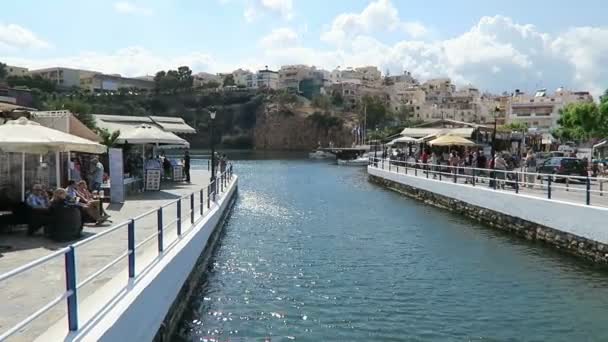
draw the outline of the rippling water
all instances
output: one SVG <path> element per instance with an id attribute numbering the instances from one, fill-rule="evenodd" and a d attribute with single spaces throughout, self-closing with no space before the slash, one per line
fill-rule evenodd
<path id="1" fill-rule="evenodd" d="M 502 234 L 446 212 L 403 197 L 368 183 L 364 169 L 343 167 L 304 160 L 249 160 L 237 162 L 235 167 L 239 175 L 239 197 L 207 275 L 201 282 L 200 292 L 183 322 L 176 340 L 197 341 L 263 341 L 266 336 L 275 341 L 608 341 L 608 274 L 544 247 Z"/>

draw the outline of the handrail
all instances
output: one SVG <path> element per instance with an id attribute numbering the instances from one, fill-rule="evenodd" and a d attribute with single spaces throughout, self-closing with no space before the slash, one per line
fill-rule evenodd
<path id="1" fill-rule="evenodd" d="M 465 179 L 465 184 L 470 182 L 474 187 L 478 180 L 488 180 L 496 190 L 499 184 L 503 189 L 505 185 L 512 186 L 517 194 L 530 186 L 536 186 L 542 190 L 546 190 L 548 199 L 553 199 L 553 194 L 551 190 L 561 190 L 574 193 L 585 193 L 586 197 L 583 202 L 587 205 L 591 205 L 592 195 L 604 196 L 604 182 L 608 181 L 608 177 L 576 176 L 512 170 L 470 167 L 469 166 L 438 164 L 370 157 L 368 166 L 391 172 L 396 172 L 414 170 L 414 176 L 428 178 L 429 173 L 440 180 L 445 176 L 457 183 L 457 179 Z M 552 184 L 557 180 L 565 182 L 563 186 Z M 529 182 L 529 177 L 539 178 L 540 182 L 533 181 Z M 573 204 L 579 202 L 570 200 Z M 600 187 L 594 190 L 593 186 Z M 542 182 L 546 179 L 546 184 Z M 419 170 L 422 174 L 418 175 Z"/>
<path id="2" fill-rule="evenodd" d="M 77 290 L 93 280 L 126 257 L 128 257 L 129 278 L 135 278 L 135 251 L 144 244 L 155 238 L 159 239 L 159 255 L 162 255 L 162 240 L 166 228 L 178 222 L 178 228 L 186 221 L 181 215 L 180 208 L 182 199 L 190 197 L 191 201 L 188 214 L 193 216 L 195 212 L 195 202 L 198 197 L 201 210 L 199 218 L 182 232 L 179 228 L 177 232 L 179 237 L 193 229 L 194 224 L 211 211 L 203 212 L 206 191 L 207 207 L 212 208 L 211 204 L 221 198 L 220 193 L 228 191 L 233 175 L 233 164 L 228 164 L 225 171 L 218 176 L 215 181 L 183 197 L 168 202 L 109 228 L 99 233 L 51 253 L 0 275 L 0 282 L 11 278 L 60 256 L 65 255 L 66 290 L 63 294 L 45 305 L 23 320 L 0 335 L 0 341 L 11 336 L 28 324 L 49 310 L 55 305 L 63 300 L 67 299 L 68 303 L 67 309 L 69 330 L 78 330 L 78 311 Z M 76 285 L 75 249 L 127 226 L 128 245 L 125 251 Z M 135 245 L 135 225 L 137 221 L 157 212 L 159 226 L 157 231 Z M 178 202 L 177 217 L 164 225 L 162 221 L 162 210 Z M 172 246 L 178 240 L 174 240 L 168 247 Z"/>
<path id="3" fill-rule="evenodd" d="M 0 281 L 2 281 L 17 275 L 30 269 L 40 265 L 44 263 L 49 260 L 64 254 L 69 251 L 70 247 L 65 247 L 63 248 L 43 257 L 39 258 L 17 268 L 0 275 Z"/>

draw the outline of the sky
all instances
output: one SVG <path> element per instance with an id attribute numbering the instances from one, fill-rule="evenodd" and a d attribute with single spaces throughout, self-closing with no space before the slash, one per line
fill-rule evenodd
<path id="1" fill-rule="evenodd" d="M 483 90 L 497 93 L 519 89 L 530 91 L 539 88 L 553 89 L 562 86 L 569 89 L 590 91 L 597 96 L 608 87 L 608 22 L 604 21 L 605 0 L 568 1 L 522 0 L 496 1 L 492 0 L 434 1 L 390 0 L 145 0 L 55 0 L 51 1 L 22 0 L 4 2 L 0 8 L 0 62 L 32 68 L 56 66 L 73 67 L 131 76 L 153 75 L 156 71 L 188 65 L 196 72 L 227 72 L 240 67 L 252 70 L 268 67 L 276 70 L 283 64 L 306 64 L 328 69 L 374 65 L 392 75 L 408 71 L 421 80 L 449 76 L 458 86 L 473 85 Z"/>

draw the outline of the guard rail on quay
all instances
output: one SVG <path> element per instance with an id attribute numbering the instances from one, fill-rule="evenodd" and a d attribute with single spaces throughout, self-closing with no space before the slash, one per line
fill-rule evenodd
<path id="1" fill-rule="evenodd" d="M 225 171 L 208 185 L 196 191 L 164 204 L 157 208 L 149 211 L 116 225 L 90 237 L 82 240 L 0 275 L 0 284 L 15 277 L 24 272 L 44 265 L 57 258 L 64 257 L 65 291 L 61 293 L 54 299 L 42 306 L 27 317 L 5 331 L 0 331 L 0 342 L 16 334 L 22 329 L 61 302 L 65 300 L 69 331 L 75 331 L 79 329 L 79 310 L 78 295 L 79 289 L 88 284 L 113 266 L 127 259 L 129 281 L 137 279 L 139 274 L 136 274 L 136 251 L 155 239 L 157 243 L 158 256 L 162 256 L 163 251 L 171 249 L 180 239 L 188 234 L 193 228 L 195 223 L 209 213 L 218 200 L 217 196 L 222 196 L 228 190 L 234 175 L 232 165 L 228 165 Z M 125 230 L 127 234 L 127 245 L 123 253 L 84 279 L 79 281 L 76 269 L 77 253 L 78 248 L 94 243 L 98 239 L 113 232 Z M 135 234 L 137 222 L 152 215 L 156 215 L 157 231 L 140 241 L 136 241 Z M 176 229 L 176 238 L 169 244 L 164 243 L 171 227 Z M 182 217 L 182 204 L 185 200 L 189 206 L 188 217 Z M 164 220 L 169 216 L 170 208 L 174 208 L 174 218 L 169 221 Z M 139 272 L 144 273 L 147 265 L 143 265 L 144 269 Z M 184 223 L 189 221 L 189 226 L 185 227 Z"/>
<path id="2" fill-rule="evenodd" d="M 472 186 L 487 186 L 498 191 L 511 191 L 517 194 L 524 194 L 558 201 L 602 207 L 608 207 L 608 197 L 604 188 L 604 183 L 608 182 L 608 178 L 602 177 L 560 175 L 535 172 L 528 172 L 520 170 L 504 170 L 434 164 L 369 157 L 369 166 L 380 169 L 416 177 L 430 178 L 440 181 L 464 184 Z"/>

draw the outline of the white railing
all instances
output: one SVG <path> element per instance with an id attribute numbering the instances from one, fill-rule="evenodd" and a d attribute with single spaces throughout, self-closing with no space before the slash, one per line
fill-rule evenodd
<path id="1" fill-rule="evenodd" d="M 473 186 L 481 186 L 485 185 L 496 190 L 503 190 L 534 195 L 551 199 L 581 204 L 608 207 L 608 202 L 604 185 L 608 182 L 608 178 L 604 177 L 579 176 L 529 172 L 521 170 L 508 170 L 447 165 L 388 159 L 370 157 L 369 162 L 370 167 L 419 177 L 430 178 L 434 180 L 466 184 Z M 577 194 L 584 195 L 578 199 Z"/>
<path id="2" fill-rule="evenodd" d="M 64 267 L 66 283 L 66 290 L 55 298 L 6 331 L 0 333 L 0 341 L 10 337 L 62 301 L 67 299 L 68 330 L 73 331 L 78 330 L 79 326 L 78 318 L 79 306 L 77 298 L 78 290 L 94 280 L 113 266 L 128 258 L 128 275 L 129 279 L 137 278 L 135 267 L 136 263 L 136 251 L 150 241 L 157 240 L 158 255 L 174 246 L 180 238 L 192 230 L 195 225 L 195 219 L 201 219 L 209 212 L 217 196 L 226 192 L 233 178 L 233 168 L 230 164 L 226 170 L 207 186 L 197 191 L 167 203 L 158 208 L 149 211 L 105 230 L 95 235 L 77 242 L 31 262 L 0 275 L 0 283 L 13 278 L 24 272 L 45 264 L 63 255 L 65 259 Z M 77 283 L 76 258 L 76 249 L 93 242 L 106 235 L 119 230 L 123 230 L 127 226 L 128 242 L 127 247 L 124 252 L 83 280 Z M 135 231 L 137 222 L 155 213 L 157 218 L 157 231 L 136 244 Z M 190 208 L 187 212 L 190 225 L 188 230 L 182 232 L 182 224 L 184 220 L 181 209 L 182 201 L 189 199 Z M 169 246 L 164 244 L 167 231 L 172 225 L 176 225 L 177 237 Z M 175 219 L 164 224 L 164 215 L 169 207 L 175 206 Z M 195 205 L 197 197 L 199 201 L 198 209 Z M 195 217 L 197 210 L 200 216 Z M 206 206 L 207 212 L 203 211 Z"/>

